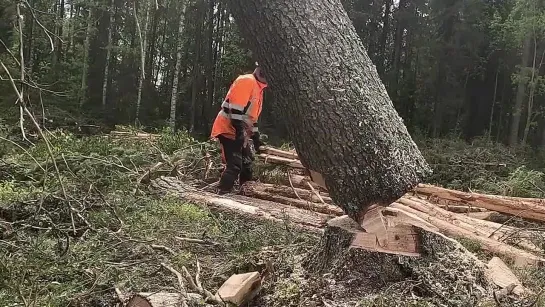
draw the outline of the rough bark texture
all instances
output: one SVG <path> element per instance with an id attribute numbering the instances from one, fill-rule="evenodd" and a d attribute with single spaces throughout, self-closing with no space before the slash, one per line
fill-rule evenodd
<path id="1" fill-rule="evenodd" d="M 332 198 L 353 218 L 358 219 L 371 204 L 388 205 L 414 187 L 429 172 L 429 168 L 396 111 L 376 71 L 339 0 L 301 1 L 277 0 L 242 0 L 227 2 L 240 26 L 240 30 L 265 70 L 272 90 L 277 96 L 276 107 L 284 110 L 285 120 L 302 163 L 308 168 L 323 174 Z"/>

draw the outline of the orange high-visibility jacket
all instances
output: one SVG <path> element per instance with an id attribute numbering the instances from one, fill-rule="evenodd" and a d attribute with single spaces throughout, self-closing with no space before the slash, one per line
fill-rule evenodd
<path id="1" fill-rule="evenodd" d="M 243 122 L 246 129 L 252 132 L 247 134 L 250 135 L 258 130 L 257 123 L 262 109 L 263 91 L 267 86 L 257 80 L 253 74 L 246 74 L 238 77 L 231 86 L 221 106 L 221 108 L 215 120 L 212 128 L 211 137 L 215 138 L 222 135 L 230 139 L 235 139 L 236 135 L 235 127 L 232 125 L 231 120 L 239 120 Z"/>

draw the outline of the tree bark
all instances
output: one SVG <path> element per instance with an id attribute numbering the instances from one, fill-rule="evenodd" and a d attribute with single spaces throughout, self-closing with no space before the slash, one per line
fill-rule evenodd
<path id="1" fill-rule="evenodd" d="M 493 126 L 494 112 L 496 104 L 497 96 L 498 83 L 498 79 L 500 71 L 500 67 L 498 67 L 496 71 L 495 78 L 494 92 L 492 102 L 490 113 L 489 123 L 488 132 L 488 140 L 491 141 L 492 139 L 492 130 Z"/>
<path id="2" fill-rule="evenodd" d="M 135 121 L 139 122 L 141 103 L 143 84 L 146 75 L 145 72 L 145 66 L 147 39 L 147 29 L 148 25 L 150 4 L 145 0 L 143 4 L 145 12 L 145 19 L 143 29 L 141 29 L 136 8 L 136 2 L 134 5 L 134 15 L 139 37 L 140 45 L 140 75 L 138 88 L 137 92 L 138 92 L 137 96 L 136 109 Z"/>
<path id="3" fill-rule="evenodd" d="M 278 0 L 243 0 L 227 2 L 243 35 L 266 73 L 272 90 L 277 93 L 276 107 L 282 109 L 292 139 L 304 166 L 323 175 L 332 198 L 352 218 L 359 221 L 371 205 L 388 205 L 417 185 L 430 170 L 395 109 L 365 49 L 339 0 L 300 1 Z"/>
<path id="4" fill-rule="evenodd" d="M 193 63 L 192 76 L 191 105 L 190 118 L 189 131 L 193 132 L 195 128 L 196 116 L 197 100 L 200 82 L 201 69 L 200 60 L 201 45 L 202 35 L 202 27 L 204 19 L 204 6 L 206 3 L 202 0 L 197 0 L 201 3 L 197 3 L 197 18 L 196 35 L 195 42 Z"/>
<path id="5" fill-rule="evenodd" d="M 532 70 L 531 77 L 529 83 L 530 93 L 529 91 L 527 106 L 527 117 L 526 121 L 523 135 L 522 144 L 524 146 L 526 145 L 528 136 L 533 119 L 533 109 L 536 84 L 534 84 L 536 75 L 536 66 L 538 42 L 534 35 L 533 42 L 534 48 L 533 53 Z"/>
<path id="6" fill-rule="evenodd" d="M 394 43 L 393 68 L 392 77 L 393 75 L 393 82 L 391 86 L 393 88 L 392 92 L 394 97 L 393 100 L 398 103 L 399 95 L 399 77 L 401 65 L 401 56 L 403 41 L 403 35 L 405 28 L 406 23 L 407 5 L 408 0 L 400 0 L 398 9 L 395 15 L 396 23 L 396 29 Z"/>
<path id="7" fill-rule="evenodd" d="M 178 94 L 178 89 L 180 69 L 181 65 L 182 53 L 182 36 L 184 28 L 184 20 L 186 5 L 186 1 L 182 1 L 181 6 L 182 6 L 179 21 L 177 41 L 177 52 L 175 70 L 173 78 L 173 83 L 171 97 L 170 113 L 170 117 L 169 124 L 173 132 L 176 128 L 176 110 Z"/>
<path id="8" fill-rule="evenodd" d="M 90 39 L 92 27 L 92 20 L 93 16 L 91 7 L 89 7 L 88 10 L 86 34 L 84 44 L 84 52 L 83 65 L 81 83 L 79 98 L 80 108 L 84 105 L 86 100 L 87 84 L 87 79 L 89 67 L 89 55 Z"/>
<path id="9" fill-rule="evenodd" d="M 209 119 L 214 100 L 214 90 L 215 86 L 214 79 L 215 58 L 214 43 L 214 18 L 215 0 L 209 0 L 208 16 L 207 29 L 207 48 L 206 71 L 206 84 L 207 100 L 203 107 L 203 117 L 202 119 L 205 123 L 204 127 L 208 128 Z"/>
<path id="10" fill-rule="evenodd" d="M 102 95 L 102 107 L 104 112 L 106 110 L 107 100 L 107 94 L 109 78 L 112 49 L 113 47 L 112 33 L 114 26 L 114 0 L 110 0 L 110 7 L 109 11 L 110 17 L 110 23 L 108 29 L 108 36 L 107 51 L 105 65 L 103 84 Z"/>
<path id="11" fill-rule="evenodd" d="M 516 146 L 518 143 L 519 132 L 520 126 L 521 114 L 524 98 L 526 94 L 526 83 L 521 79 L 518 84 L 516 97 L 514 109 L 512 113 L 512 119 L 509 136 L 508 143 L 511 146 Z M 530 35 L 525 39 L 524 44 L 522 58 L 521 73 L 525 73 L 525 70 L 528 65 L 530 54 L 532 40 Z"/>

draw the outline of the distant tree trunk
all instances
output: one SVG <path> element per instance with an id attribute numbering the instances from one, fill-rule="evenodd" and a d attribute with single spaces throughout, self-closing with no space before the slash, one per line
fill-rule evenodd
<path id="1" fill-rule="evenodd" d="M 383 84 L 352 24 L 339 0 L 242 0 L 227 2 L 243 36 L 266 73 L 275 97 L 276 107 L 283 110 L 282 114 L 303 165 L 323 175 L 330 194 L 337 205 L 356 221 L 361 221 L 363 214 L 373 204 L 385 206 L 396 200 L 422 180 L 429 172 L 429 167 L 411 138 L 402 120 L 396 112 Z"/>
<path id="2" fill-rule="evenodd" d="M 497 131 L 496 132 L 496 142 L 501 142 L 501 140 L 502 134 L 501 134 L 503 127 L 504 106 L 505 99 L 506 95 L 505 93 L 507 88 L 508 81 L 509 79 L 507 74 L 505 74 L 503 80 L 502 84 L 502 88 L 501 101 L 500 99 L 498 114 L 499 114 Z"/>
<path id="3" fill-rule="evenodd" d="M 168 22 L 165 21 L 163 24 L 163 27 L 161 31 L 161 41 L 159 49 L 159 57 L 160 59 L 165 55 L 165 51 L 164 49 L 165 43 L 167 40 L 167 31 Z M 162 64 L 160 60 L 159 61 L 158 59 L 158 63 L 156 71 L 155 71 L 153 83 L 157 86 L 157 85 L 159 78 L 160 71 L 162 70 Z M 172 1 L 167 1 L 166 6 L 167 12 L 170 8 L 170 4 L 171 6 Z"/>
<path id="4" fill-rule="evenodd" d="M 156 54 L 157 31 L 159 20 L 162 16 L 159 10 L 156 10 L 153 15 L 151 26 L 151 37 L 147 53 L 146 65 L 147 69 L 145 78 L 148 82 L 152 80 L 154 65 L 154 61 Z"/>
<path id="5" fill-rule="evenodd" d="M 86 32 L 84 44 L 84 50 L 83 65 L 81 83 L 79 98 L 80 108 L 85 104 L 87 91 L 87 79 L 89 67 L 89 51 L 91 35 L 92 25 L 92 20 L 93 16 L 91 7 L 89 7 L 88 11 Z"/>
<path id="6" fill-rule="evenodd" d="M 56 58 L 59 62 L 60 61 L 62 60 L 63 48 L 63 43 L 61 39 L 59 39 L 63 37 L 63 32 L 65 9 L 65 2 L 64 0 L 60 0 L 60 2 L 58 12 L 58 23 L 56 28 L 56 32 L 58 37 L 56 40 Z"/>
<path id="7" fill-rule="evenodd" d="M 214 61 L 215 57 L 214 44 L 214 18 L 215 0 L 209 0 L 208 20 L 207 25 L 207 49 L 206 70 L 207 90 L 206 88 L 207 96 L 207 100 L 203 107 L 203 117 L 202 119 L 205 124 L 204 127 L 208 128 L 210 111 L 214 101 L 214 68 L 215 64 Z"/>
<path id="8" fill-rule="evenodd" d="M 527 108 L 527 117 L 524 131 L 523 135 L 522 144 L 524 146 L 526 145 L 528 136 L 532 122 L 534 98 L 535 94 L 535 89 L 536 87 L 534 83 L 535 82 L 536 72 L 537 66 L 536 68 L 537 55 L 537 51 L 538 44 L 537 39 L 534 35 L 533 43 L 534 43 L 532 70 L 531 76 L 529 84 L 530 90 L 528 97 Z"/>
<path id="9" fill-rule="evenodd" d="M 192 74 L 193 76 L 191 105 L 190 120 L 189 131 L 193 132 L 195 128 L 196 110 L 200 79 L 201 70 L 200 59 L 201 46 L 202 34 L 202 27 L 204 16 L 203 12 L 203 8 L 204 0 L 198 0 L 202 2 L 197 4 L 197 8 L 198 12 L 196 32 L 193 66 Z"/>
<path id="10" fill-rule="evenodd" d="M 136 4 L 134 4 L 134 12 L 135 20 L 137 27 L 140 45 L 140 75 L 138 87 L 137 92 L 138 92 L 137 96 L 136 109 L 135 122 L 139 124 L 140 113 L 142 94 L 143 84 L 146 76 L 145 71 L 146 54 L 147 38 L 147 30 L 149 18 L 149 13 L 150 5 L 147 0 L 143 0 L 143 5 L 145 12 L 145 19 L 143 29 L 141 29 L 136 8 Z"/>
<path id="11" fill-rule="evenodd" d="M 384 2 L 385 8 L 382 22 L 383 24 L 383 30 L 381 35 L 380 44 L 377 57 L 377 69 L 379 76 L 383 77 L 384 75 L 385 66 L 386 52 L 387 54 L 386 47 L 388 37 L 390 30 L 390 17 L 392 4 L 392 0 L 385 0 Z"/>
<path id="12" fill-rule="evenodd" d="M 406 20 L 407 0 L 399 0 L 399 7 L 396 13 L 396 27 L 394 43 L 393 68 L 392 76 L 393 76 L 391 85 L 393 96 L 394 103 L 398 103 L 399 95 L 399 83 L 401 63 L 401 57 L 403 41 L 403 34 L 405 30 Z"/>
<path id="13" fill-rule="evenodd" d="M 28 30 L 26 34 L 28 40 L 26 44 L 27 48 L 27 56 L 26 60 L 27 64 L 27 69 L 28 75 L 32 78 L 34 67 L 34 31 L 35 21 L 31 14 L 28 14 L 28 16 L 26 24 L 28 24 Z M 34 5 L 34 0 L 30 0 L 29 4 L 33 9 Z"/>
<path id="14" fill-rule="evenodd" d="M 493 124 L 494 112 L 497 98 L 498 80 L 500 69 L 498 66 L 495 76 L 495 81 L 493 98 L 490 113 L 489 123 L 488 132 L 488 141 L 491 141 L 492 132 Z"/>
<path id="15" fill-rule="evenodd" d="M 102 105 L 103 111 L 106 111 L 107 99 L 107 94 L 109 79 L 110 68 L 111 56 L 113 47 L 112 32 L 115 25 L 114 2 L 114 0 L 110 0 L 110 8 L 109 12 L 110 16 L 108 31 L 107 52 L 105 65 L 103 85 L 102 94 Z"/>
<path id="16" fill-rule="evenodd" d="M 512 119 L 510 129 L 508 142 L 509 146 L 516 146 L 518 142 L 519 133 L 521 117 L 521 113 L 524 99 L 526 94 L 526 90 L 527 84 L 521 80 L 518 84 L 517 92 L 516 96 L 515 105 L 512 114 Z M 523 52 L 522 57 L 521 74 L 524 73 L 528 65 L 530 55 L 531 45 L 532 41 L 531 36 L 528 35 L 524 42 Z"/>
<path id="17" fill-rule="evenodd" d="M 181 6 L 178 30 L 177 43 L 177 52 L 175 69 L 173 79 L 173 83 L 171 97 L 170 112 L 170 116 L 169 125 L 173 132 L 176 128 L 176 110 L 178 94 L 178 89 L 180 70 L 181 66 L 182 52 L 183 43 L 182 45 L 182 38 L 184 27 L 184 20 L 186 5 L 186 1 L 182 1 Z"/>

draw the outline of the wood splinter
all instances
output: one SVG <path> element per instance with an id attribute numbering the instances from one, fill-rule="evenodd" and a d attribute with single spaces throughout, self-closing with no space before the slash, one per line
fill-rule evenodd
<path id="1" fill-rule="evenodd" d="M 437 228 L 423 220 L 406 212 L 392 208 L 386 208 L 379 206 L 375 206 L 366 212 L 360 225 L 362 229 L 352 228 L 346 230 L 354 234 L 350 248 L 358 248 L 368 250 L 374 252 L 378 252 L 416 257 L 420 256 L 420 243 L 417 228 L 432 232 L 439 232 Z M 327 226 L 339 227 L 342 225 L 351 225 L 347 222 L 348 216 L 344 216 L 331 220 Z"/>

